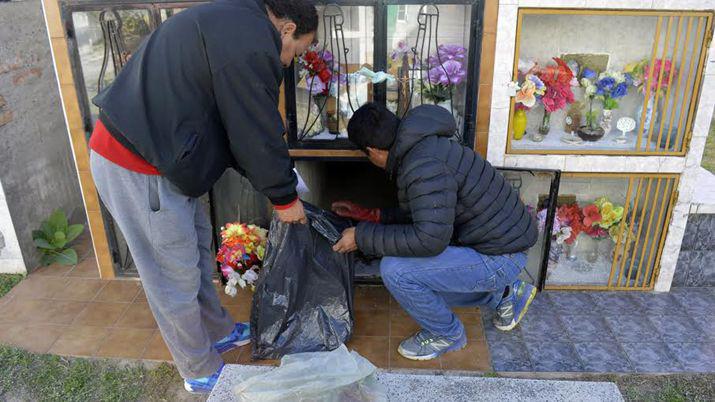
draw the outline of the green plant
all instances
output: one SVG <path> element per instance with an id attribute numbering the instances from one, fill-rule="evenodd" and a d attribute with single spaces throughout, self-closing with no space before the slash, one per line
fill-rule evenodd
<path id="1" fill-rule="evenodd" d="M 68 245 L 79 236 L 84 231 L 84 225 L 80 224 L 69 225 L 68 220 L 63 210 L 57 209 L 50 216 L 47 220 L 42 222 L 40 229 L 32 232 L 33 240 L 37 248 L 43 255 L 41 261 L 43 265 L 49 265 L 55 262 L 66 265 L 73 265 L 77 263 L 78 257 L 76 251 Z"/>

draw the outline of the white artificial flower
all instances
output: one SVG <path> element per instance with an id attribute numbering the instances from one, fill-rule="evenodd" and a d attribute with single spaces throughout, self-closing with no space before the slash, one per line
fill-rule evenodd
<path id="1" fill-rule="evenodd" d="M 589 85 L 585 87 L 585 96 L 589 97 L 593 96 L 596 92 L 597 91 L 597 87 L 595 85 L 591 84 L 589 84 Z"/>
<path id="2" fill-rule="evenodd" d="M 238 279 L 234 278 L 232 278 L 227 281 L 227 285 L 235 287 L 238 283 Z"/>
<path id="3" fill-rule="evenodd" d="M 234 286 L 227 285 L 225 288 L 225 293 L 231 297 L 235 297 L 236 296 L 238 291 L 236 287 Z"/>
<path id="4" fill-rule="evenodd" d="M 571 238 L 572 229 L 569 227 L 563 227 L 558 234 L 556 240 L 557 244 L 563 244 L 570 236 Z"/>
<path id="5" fill-rule="evenodd" d="M 506 84 L 510 98 L 516 95 L 517 94 L 515 93 L 521 89 L 518 83 L 519 82 L 513 82 L 513 81 Z"/>
<path id="6" fill-rule="evenodd" d="M 247 284 L 246 281 L 241 278 L 241 279 L 238 280 L 238 285 L 243 289 L 245 288 Z"/>
<path id="7" fill-rule="evenodd" d="M 240 280 L 240 274 L 235 271 L 231 271 L 228 275 L 229 280 L 234 279 L 237 281 L 239 278 Z"/>
<path id="8" fill-rule="evenodd" d="M 619 84 L 623 82 L 625 82 L 625 75 L 624 73 L 619 71 L 615 71 L 610 73 L 612 78 L 616 81 L 617 84 Z"/>
<path id="9" fill-rule="evenodd" d="M 251 269 L 249 269 L 242 275 L 242 279 L 244 279 L 248 284 L 252 284 L 258 279 L 258 275 L 255 270 Z"/>

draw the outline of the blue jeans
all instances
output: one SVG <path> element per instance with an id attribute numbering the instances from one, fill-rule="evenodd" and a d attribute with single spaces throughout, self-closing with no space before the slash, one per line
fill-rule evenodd
<path id="1" fill-rule="evenodd" d="M 384 257 L 381 262 L 381 274 L 384 284 L 406 312 L 425 329 L 437 335 L 445 336 L 455 340 L 462 338 L 465 334 L 463 325 L 456 315 L 450 310 L 450 306 L 487 306 L 492 309 L 496 308 L 502 299 L 505 288 L 514 282 L 526 264 L 527 255 L 523 252 L 503 255 L 483 255 L 471 248 L 459 247 L 448 247 L 443 253 L 433 257 Z"/>

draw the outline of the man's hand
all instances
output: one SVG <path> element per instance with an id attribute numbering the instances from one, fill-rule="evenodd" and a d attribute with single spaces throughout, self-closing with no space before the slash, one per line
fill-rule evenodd
<path id="1" fill-rule="evenodd" d="M 332 204 L 332 211 L 340 216 L 358 221 L 366 221 L 378 223 L 380 222 L 380 208 L 366 208 L 349 201 L 337 201 Z"/>
<path id="2" fill-rule="evenodd" d="M 293 204 L 289 208 L 280 210 L 276 208 L 276 212 L 280 221 L 286 223 L 297 223 L 306 224 L 307 220 L 303 206 L 302 202 L 298 200 Z"/>
<path id="3" fill-rule="evenodd" d="M 355 237 L 355 228 L 351 227 L 343 231 L 342 237 L 333 247 L 333 251 L 340 253 L 347 253 L 355 251 L 358 249 Z"/>

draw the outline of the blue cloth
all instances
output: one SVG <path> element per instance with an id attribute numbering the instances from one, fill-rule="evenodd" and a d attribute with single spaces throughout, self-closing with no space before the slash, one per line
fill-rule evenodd
<path id="1" fill-rule="evenodd" d="M 456 340 L 464 336 L 464 327 L 458 317 L 450 310 L 450 306 L 484 306 L 495 310 L 502 299 L 505 288 L 515 281 L 526 264 L 527 257 L 523 252 L 501 255 L 483 255 L 471 248 L 450 246 L 442 253 L 433 257 L 384 257 L 381 262 L 381 273 L 383 281 L 393 296 L 407 313 L 425 329 L 437 335 L 441 335 Z"/>

